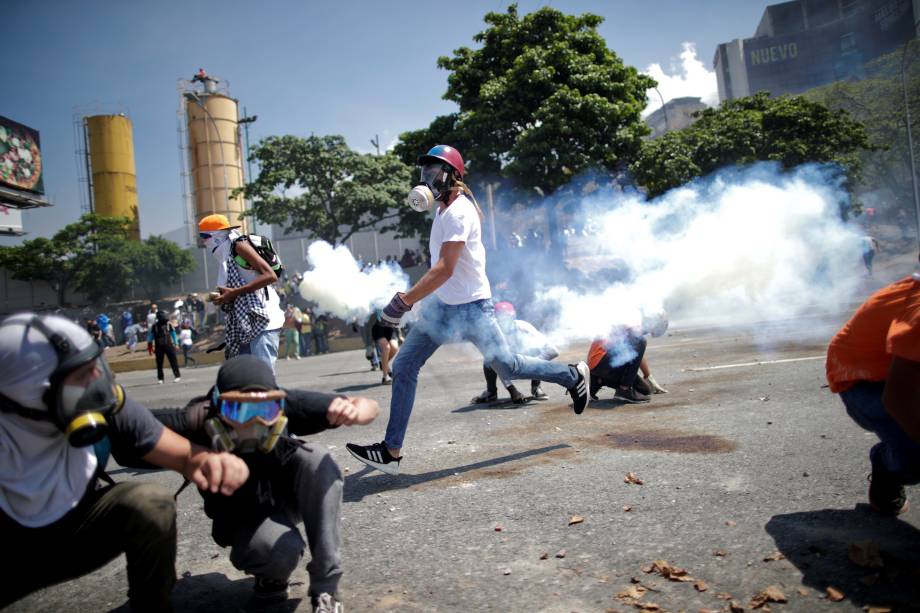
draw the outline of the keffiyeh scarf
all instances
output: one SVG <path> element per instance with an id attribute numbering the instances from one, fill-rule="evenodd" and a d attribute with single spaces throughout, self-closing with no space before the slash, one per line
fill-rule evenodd
<path id="1" fill-rule="evenodd" d="M 260 290 L 241 295 L 228 305 L 224 305 L 224 309 L 227 315 L 225 358 L 229 359 L 239 354 L 240 348 L 249 343 L 265 330 L 269 320 L 265 302 L 265 292 Z M 241 287 L 245 284 L 237 266 L 231 258 L 226 262 L 227 278 L 227 287 L 232 288 Z"/>

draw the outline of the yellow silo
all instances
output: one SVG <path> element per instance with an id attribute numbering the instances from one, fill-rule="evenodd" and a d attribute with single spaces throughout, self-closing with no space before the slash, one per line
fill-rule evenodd
<path id="1" fill-rule="evenodd" d="M 130 120 L 124 114 L 91 116 L 85 118 L 86 130 L 88 137 L 93 199 L 93 211 L 100 216 L 121 216 L 131 218 L 133 222 L 130 234 L 137 241 L 140 237 L 138 210 L 138 201 L 132 127 Z"/>
<path id="2" fill-rule="evenodd" d="M 238 127 L 238 101 L 222 93 L 188 92 L 185 96 L 186 112 L 188 127 L 189 160 L 196 214 L 196 223 L 205 216 L 217 213 L 226 215 L 231 222 L 242 226 L 241 232 L 248 233 L 248 220 L 239 218 L 245 207 L 242 195 L 232 196 L 233 190 L 244 186 L 243 163 Z"/>

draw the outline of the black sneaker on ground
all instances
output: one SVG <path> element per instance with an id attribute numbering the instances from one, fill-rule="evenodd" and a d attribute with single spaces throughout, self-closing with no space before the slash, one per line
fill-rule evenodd
<path id="1" fill-rule="evenodd" d="M 530 387 L 533 399 L 538 400 L 547 400 L 548 396 L 545 392 L 540 385 Z"/>
<path id="2" fill-rule="evenodd" d="M 311 604 L 313 608 L 313 613 L 344 613 L 344 606 L 334 595 L 326 593 L 322 593 L 318 595 L 311 595 Z"/>
<path id="3" fill-rule="evenodd" d="M 515 404 L 526 404 L 526 399 L 516 387 L 512 384 L 513 385 L 508 386 L 507 389 L 511 397 L 512 402 Z"/>
<path id="4" fill-rule="evenodd" d="M 399 465 L 401 458 L 393 458 L 389 452 L 387 446 L 383 442 L 365 446 L 350 443 L 346 444 L 346 448 L 355 458 L 364 463 L 385 473 L 393 475 L 398 475 L 399 471 Z"/>
<path id="5" fill-rule="evenodd" d="M 880 514 L 893 517 L 908 511 L 909 505 L 904 486 L 894 479 L 891 475 L 873 467 L 873 471 L 869 477 L 870 484 L 868 494 L 870 506 Z"/>
<path id="6" fill-rule="evenodd" d="M 260 576 L 255 576 L 253 599 L 263 602 L 287 600 L 288 596 L 288 581 L 284 580 L 275 580 Z"/>
<path id="7" fill-rule="evenodd" d="M 485 390 L 480 394 L 471 399 L 471 404 L 482 404 L 489 403 L 497 401 L 497 391 L 493 391 Z"/>
<path id="8" fill-rule="evenodd" d="M 573 387 L 568 389 L 568 391 L 573 401 L 573 409 L 576 414 L 581 414 L 587 406 L 589 401 L 588 386 L 590 379 L 590 370 L 585 362 L 581 361 L 576 365 L 572 365 L 578 372 L 578 379 Z"/>
<path id="9" fill-rule="evenodd" d="M 646 403 L 650 401 L 650 397 L 639 393 L 635 388 L 631 387 L 625 389 L 617 387 L 615 394 L 615 399 L 627 403 Z"/>
<path id="10" fill-rule="evenodd" d="M 646 396 L 650 396 L 652 393 L 651 387 L 645 379 L 640 376 L 636 376 L 633 385 L 634 389 L 639 393 Z"/>
<path id="11" fill-rule="evenodd" d="M 599 400 L 597 395 L 599 391 L 603 386 L 599 378 L 597 377 L 590 377 L 590 384 L 589 393 L 591 400 Z"/>

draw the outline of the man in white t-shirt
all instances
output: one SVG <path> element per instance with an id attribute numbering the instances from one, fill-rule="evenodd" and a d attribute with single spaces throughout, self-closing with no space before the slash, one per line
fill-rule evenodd
<path id="1" fill-rule="evenodd" d="M 280 299 L 273 286 L 277 279 L 277 274 L 255 249 L 249 240 L 245 240 L 237 231 L 238 226 L 231 226 L 226 216 L 219 214 L 205 216 L 199 223 L 200 236 L 206 247 L 219 262 L 217 288 L 219 295 L 212 300 L 214 304 L 221 305 L 227 315 L 226 342 L 225 354 L 228 359 L 239 354 L 251 354 L 267 362 L 273 371 L 278 352 L 280 331 L 284 323 L 284 313 L 280 306 Z"/>
<path id="2" fill-rule="evenodd" d="M 512 353 L 495 318 L 490 285 L 485 271 L 486 255 L 481 238 L 481 212 L 464 180 L 465 168 L 461 154 L 451 146 L 437 145 L 418 160 L 421 171 L 421 182 L 410 192 L 409 203 L 415 210 L 424 211 L 437 204 L 429 242 L 432 267 L 408 292 L 396 294 L 383 312 L 381 324 L 398 326 L 401 317 L 426 296 L 435 295 L 423 304 L 420 319 L 411 329 L 393 365 L 393 388 L 388 425 L 383 442 L 365 446 L 349 443 L 346 447 L 357 460 L 389 474 L 398 474 L 402 445 L 414 402 L 419 370 L 441 344 L 458 340 L 469 340 L 481 351 L 485 359 L 503 380 L 531 379 L 557 383 L 566 387 L 573 399 L 573 408 L 576 414 L 582 413 L 588 402 L 589 370 L 587 364 L 565 365 Z"/>

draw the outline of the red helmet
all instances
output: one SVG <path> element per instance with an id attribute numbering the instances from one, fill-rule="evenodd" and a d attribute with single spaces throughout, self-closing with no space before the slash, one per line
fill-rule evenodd
<path id="1" fill-rule="evenodd" d="M 419 157 L 417 161 L 418 165 L 424 165 L 430 163 L 434 160 L 442 161 L 452 167 L 459 175 L 461 179 L 465 176 L 465 165 L 462 157 L 459 151 L 452 147 L 447 145 L 437 145 L 432 148 L 424 155 Z"/>
<path id="2" fill-rule="evenodd" d="M 494 304 L 494 309 L 496 316 L 504 316 L 515 317 L 516 313 L 515 308 L 512 303 L 506 301 L 502 301 Z"/>

